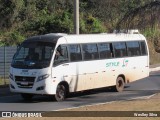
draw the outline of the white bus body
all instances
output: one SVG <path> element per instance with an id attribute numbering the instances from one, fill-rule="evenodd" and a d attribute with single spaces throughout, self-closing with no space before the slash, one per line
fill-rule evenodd
<path id="1" fill-rule="evenodd" d="M 46 35 L 32 37 L 24 41 L 17 51 L 14 57 L 10 70 L 10 90 L 13 92 L 21 93 L 24 99 L 30 99 L 32 96 L 32 94 L 44 94 L 55 95 L 57 101 L 61 101 L 65 98 L 67 93 L 110 86 L 115 86 L 116 91 L 122 91 L 124 87 L 124 83 L 126 83 L 141 79 L 149 76 L 149 57 L 148 48 L 146 40 L 144 36 L 140 34 L 109 34 L 75 35 L 48 34 Z M 62 59 L 58 60 L 56 51 L 60 52 Z M 29 55 L 34 53 L 34 59 L 29 59 Z"/>

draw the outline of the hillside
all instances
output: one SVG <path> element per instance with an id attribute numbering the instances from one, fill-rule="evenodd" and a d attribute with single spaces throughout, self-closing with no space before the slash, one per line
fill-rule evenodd
<path id="1" fill-rule="evenodd" d="M 150 57 L 150 65 L 157 64 L 159 64 L 160 62 L 160 53 L 156 52 L 155 49 L 153 42 L 154 41 L 148 40 L 149 51 Z"/>
<path id="2" fill-rule="evenodd" d="M 150 47 L 151 58 L 154 57 L 155 59 L 150 62 L 155 63 L 160 60 L 156 55 L 160 56 L 154 51 L 160 52 L 160 8 L 160 0 L 97 0 L 80 0 L 80 33 L 86 34 L 106 32 L 111 32 L 116 29 L 139 29 L 141 33 L 146 36 Z M 16 45 L 22 42 L 26 38 L 30 36 L 49 33 L 64 33 L 73 34 L 74 29 L 73 20 L 73 4 L 74 6 L 73 0 L 0 0 L 0 46 L 8 45 L 6 46 Z"/>

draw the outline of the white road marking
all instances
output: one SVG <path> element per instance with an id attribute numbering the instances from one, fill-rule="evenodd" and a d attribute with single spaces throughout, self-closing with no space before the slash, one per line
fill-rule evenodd
<path id="1" fill-rule="evenodd" d="M 145 99 L 149 99 L 157 94 L 155 92 L 155 94 L 147 96 L 135 97 L 136 98 L 126 99 L 128 100 L 132 100 Z"/>

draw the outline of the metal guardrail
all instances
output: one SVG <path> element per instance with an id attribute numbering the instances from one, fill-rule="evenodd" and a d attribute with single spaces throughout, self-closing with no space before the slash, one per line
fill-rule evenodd
<path id="1" fill-rule="evenodd" d="M 4 46 L 1 46 L 3 47 L 0 47 L 0 85 L 7 84 L 8 77 L 9 75 L 9 71 L 10 65 L 12 61 L 13 56 L 15 53 L 17 49 L 17 47 L 8 46 L 10 47 L 6 46 L 8 47 Z"/>

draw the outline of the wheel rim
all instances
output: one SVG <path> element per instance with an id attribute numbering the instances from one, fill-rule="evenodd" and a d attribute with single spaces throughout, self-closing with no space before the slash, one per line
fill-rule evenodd
<path id="1" fill-rule="evenodd" d="M 124 82 L 123 78 L 119 77 L 117 80 L 116 87 L 116 91 L 121 92 L 123 91 L 124 87 Z"/>
<path id="2" fill-rule="evenodd" d="M 123 83 L 120 79 L 118 82 L 118 87 L 121 88 L 123 87 Z"/>
<path id="3" fill-rule="evenodd" d="M 65 90 L 64 86 L 58 86 L 57 93 L 57 97 L 61 100 L 63 100 L 65 97 Z"/>

